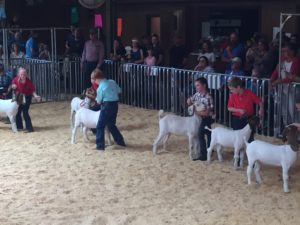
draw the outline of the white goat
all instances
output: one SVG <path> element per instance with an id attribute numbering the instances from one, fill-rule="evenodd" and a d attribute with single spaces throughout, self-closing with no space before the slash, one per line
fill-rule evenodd
<path id="1" fill-rule="evenodd" d="M 77 128 L 82 125 L 83 127 L 83 131 L 85 140 L 88 140 L 87 131 L 88 128 L 96 128 L 100 114 L 101 110 L 97 111 L 93 111 L 89 109 L 83 108 L 81 108 L 76 112 L 74 126 L 72 132 L 71 140 L 71 144 L 75 144 L 76 142 L 76 136 Z M 108 139 L 108 144 L 111 145 L 112 145 L 111 137 L 109 132 L 107 128 L 106 127 L 106 131 Z"/>
<path id="2" fill-rule="evenodd" d="M 5 113 L 6 115 L 9 119 L 11 123 L 12 127 L 12 131 L 16 133 L 17 132 L 18 132 L 16 124 L 16 116 L 18 111 L 19 105 L 20 105 L 24 102 L 24 98 L 23 94 L 18 94 L 17 93 L 15 101 L 14 99 L 4 100 L 0 100 L 0 111 L 1 113 Z"/>
<path id="3" fill-rule="evenodd" d="M 259 122 L 259 118 L 255 116 L 249 119 L 249 123 L 242 129 L 238 130 L 233 130 L 226 128 L 218 127 L 213 129 L 209 129 L 207 126 L 206 129 L 211 131 L 212 132 L 211 137 L 211 141 L 210 146 L 207 150 L 207 160 L 210 164 L 211 160 L 211 157 L 212 151 L 216 146 L 219 161 L 223 161 L 222 152 L 222 146 L 227 147 L 234 148 L 234 168 L 237 169 L 238 167 L 238 161 L 240 156 L 240 167 L 243 167 L 244 153 L 243 148 L 245 148 L 245 146 L 243 140 L 244 137 L 248 140 L 250 137 L 252 130 L 253 130 L 258 126 Z"/>
<path id="4" fill-rule="evenodd" d="M 195 112 L 196 106 L 192 105 L 193 113 L 193 117 L 182 117 L 174 115 L 167 115 L 162 118 L 164 111 L 160 110 L 158 114 L 159 118 L 159 134 L 154 142 L 153 147 L 153 154 L 156 155 L 157 151 L 157 146 L 163 139 L 163 149 L 166 150 L 166 144 L 171 134 L 179 135 L 184 136 L 188 136 L 189 142 L 189 157 L 192 161 L 193 157 L 192 156 L 193 152 L 198 152 L 199 145 L 198 136 L 198 131 L 202 120 Z M 204 105 L 202 108 L 199 106 L 198 110 L 204 110 Z"/>
<path id="5" fill-rule="evenodd" d="M 281 166 L 282 168 L 283 188 L 284 192 L 289 192 L 288 183 L 288 170 L 296 160 L 297 156 L 298 146 L 298 142 L 297 138 L 298 134 L 297 127 L 291 125 L 286 127 L 283 133 L 283 140 L 289 142 L 285 145 L 275 145 L 264 142 L 258 140 L 254 141 L 249 144 L 246 140 L 244 140 L 247 147 L 246 151 L 247 153 L 248 161 L 247 176 L 249 186 L 251 183 L 251 176 L 254 164 L 255 175 L 257 183 L 261 184 L 262 180 L 260 174 L 260 163 L 276 166 Z"/>
<path id="6" fill-rule="evenodd" d="M 79 109 L 84 108 L 88 108 L 90 107 L 91 99 L 89 97 L 85 97 L 83 100 L 78 97 L 74 97 L 71 102 L 71 115 L 70 117 L 71 131 L 74 127 L 74 118 L 75 114 Z"/>

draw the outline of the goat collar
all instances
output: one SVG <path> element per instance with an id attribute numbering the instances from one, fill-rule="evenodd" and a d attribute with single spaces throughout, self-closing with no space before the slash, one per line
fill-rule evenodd
<path id="1" fill-rule="evenodd" d="M 298 145 L 290 145 L 290 146 L 293 151 L 298 153 L 299 152 Z"/>

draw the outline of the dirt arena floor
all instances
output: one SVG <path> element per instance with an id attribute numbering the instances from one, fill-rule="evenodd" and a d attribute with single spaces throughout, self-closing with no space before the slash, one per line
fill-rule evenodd
<path id="1" fill-rule="evenodd" d="M 225 152 L 225 163 L 220 163 L 215 160 L 209 165 L 199 161 L 192 162 L 188 159 L 187 140 L 181 137 L 171 137 L 169 141 L 168 152 L 160 152 L 156 157 L 152 157 L 151 146 L 158 130 L 157 112 L 124 106 L 120 107 L 118 125 L 128 145 L 127 149 L 123 150 L 115 146 L 108 147 L 105 152 L 95 151 L 94 138 L 91 134 L 91 142 L 85 143 L 79 131 L 76 145 L 70 145 L 69 102 L 34 104 L 30 110 L 36 132 L 12 134 L 9 125 L 0 124 L 0 225 L 26 224 L 31 225 L 92 225 L 170 225 L 216 224 L 221 225 L 262 224 L 275 225 L 300 224 L 300 165 L 299 160 L 290 171 L 290 194 L 282 193 L 281 168 L 262 166 L 263 185 L 259 186 L 254 183 L 250 187 L 246 183 L 245 169 L 234 172 L 232 162 L 232 152 Z"/>

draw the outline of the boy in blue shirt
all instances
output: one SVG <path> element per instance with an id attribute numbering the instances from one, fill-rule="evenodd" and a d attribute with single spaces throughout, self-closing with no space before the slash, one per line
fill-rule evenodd
<path id="1" fill-rule="evenodd" d="M 116 121 L 118 110 L 119 95 L 121 92 L 121 90 L 117 83 L 113 80 L 107 80 L 101 70 L 97 70 L 94 74 L 95 79 L 99 86 L 97 90 L 97 95 L 96 99 L 97 103 L 101 104 L 101 111 L 97 125 L 96 130 L 97 128 L 96 137 L 96 146 L 97 150 L 105 150 L 104 130 L 106 125 L 113 137 L 116 143 L 121 146 L 126 147 L 123 136 L 122 135 L 116 126 Z"/>

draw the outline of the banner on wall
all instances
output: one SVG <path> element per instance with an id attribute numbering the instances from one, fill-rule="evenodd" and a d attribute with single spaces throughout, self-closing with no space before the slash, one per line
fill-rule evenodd
<path id="1" fill-rule="evenodd" d="M 5 0 L 0 0 L 0 19 L 6 19 L 5 6 Z"/>
<path id="2" fill-rule="evenodd" d="M 94 25 L 96 28 L 102 28 L 103 27 L 103 23 L 102 16 L 101 14 L 95 14 L 95 18 Z"/>
<path id="3" fill-rule="evenodd" d="M 78 14 L 78 10 L 77 7 L 72 7 L 71 10 L 71 24 L 77 24 L 79 20 Z"/>

